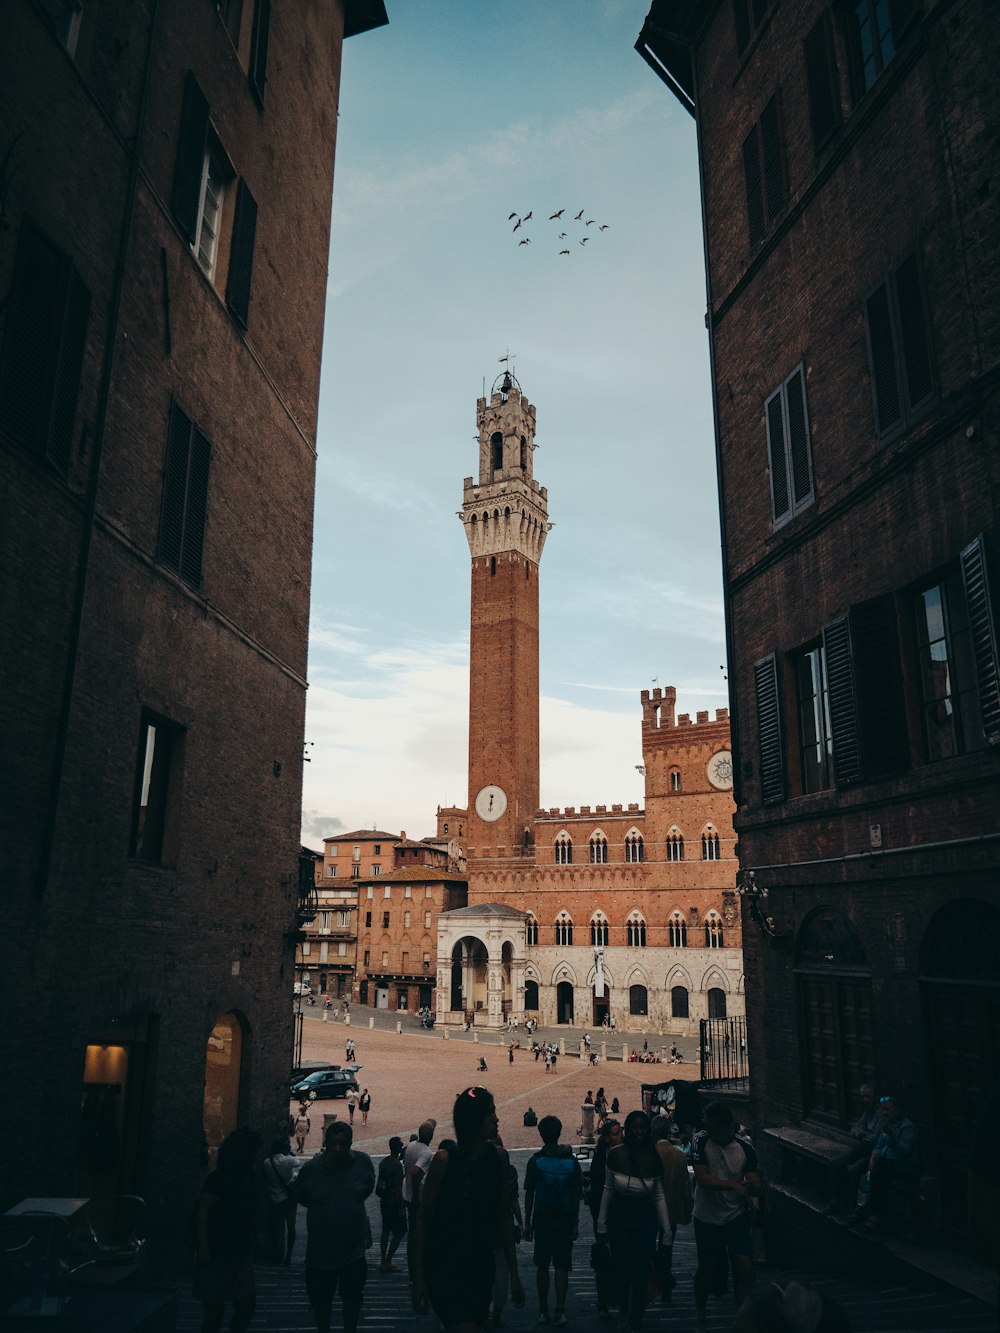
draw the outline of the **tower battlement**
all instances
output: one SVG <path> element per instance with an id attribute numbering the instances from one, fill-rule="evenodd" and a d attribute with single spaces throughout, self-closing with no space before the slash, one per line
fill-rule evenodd
<path id="1" fill-rule="evenodd" d="M 714 719 L 710 719 L 709 710 L 699 710 L 693 723 L 689 713 L 683 713 L 675 716 L 676 688 L 668 685 L 662 689 L 642 690 L 640 695 L 643 712 L 642 728 L 644 739 L 647 732 L 705 727 L 714 729 L 723 724 L 728 731 L 729 721 L 729 709 L 724 707 L 716 709 Z"/>
<path id="2" fill-rule="evenodd" d="M 536 822 L 564 822 L 583 819 L 592 823 L 596 817 L 606 820 L 615 819 L 627 819 L 644 814 L 643 808 L 636 802 L 625 805 L 620 804 L 572 807 L 564 807 L 540 808 L 535 815 Z"/>

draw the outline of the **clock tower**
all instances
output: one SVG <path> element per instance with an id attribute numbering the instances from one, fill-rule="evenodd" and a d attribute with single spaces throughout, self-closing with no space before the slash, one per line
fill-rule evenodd
<path id="1" fill-rule="evenodd" d="M 490 397 L 477 400 L 479 478 L 466 477 L 461 515 L 471 555 L 471 594 L 468 855 L 471 860 L 534 856 L 530 830 L 539 802 L 539 562 L 548 530 L 547 491 L 532 478 L 536 409 L 523 395 L 514 376 L 507 372 L 495 383 Z"/>

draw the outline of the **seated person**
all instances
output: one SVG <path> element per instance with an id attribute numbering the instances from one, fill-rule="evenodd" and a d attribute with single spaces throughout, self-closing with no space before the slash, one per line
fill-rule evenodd
<path id="1" fill-rule="evenodd" d="M 884 1109 L 877 1096 L 873 1085 L 866 1083 L 860 1086 L 861 1112 L 850 1129 L 850 1134 L 855 1143 L 853 1160 L 846 1167 L 848 1201 L 849 1205 L 848 1224 L 853 1224 L 858 1218 L 856 1203 L 859 1183 L 862 1175 L 867 1171 L 870 1157 L 883 1126 L 885 1118 Z"/>
<path id="2" fill-rule="evenodd" d="M 873 1228 L 885 1213 L 889 1188 L 895 1182 L 911 1190 L 916 1186 L 919 1175 L 919 1155 L 918 1132 L 912 1121 L 902 1115 L 895 1097 L 888 1095 L 879 1099 L 885 1119 L 869 1159 L 871 1194 L 866 1225 Z"/>

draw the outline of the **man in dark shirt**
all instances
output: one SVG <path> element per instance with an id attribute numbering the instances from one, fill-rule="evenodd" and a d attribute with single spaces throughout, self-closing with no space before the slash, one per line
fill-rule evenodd
<path id="1" fill-rule="evenodd" d="M 389 1139 L 389 1153 L 379 1164 L 376 1191 L 380 1204 L 382 1225 L 380 1241 L 381 1261 L 381 1272 L 392 1273 L 398 1271 L 392 1264 L 392 1259 L 407 1229 L 406 1207 L 403 1198 L 404 1169 L 400 1158 L 403 1148 L 402 1138 L 395 1136 Z"/>
<path id="2" fill-rule="evenodd" d="M 338 1290 L 343 1304 L 344 1333 L 356 1333 L 367 1272 L 366 1252 L 368 1236 L 365 1202 L 375 1188 L 375 1171 L 369 1155 L 352 1149 L 353 1134 L 349 1124 L 336 1122 L 326 1129 L 323 1152 L 304 1164 L 291 1188 L 292 1196 L 306 1208 L 307 1232 L 306 1265 L 306 1290 L 316 1321 L 317 1333 L 330 1333 L 332 1302 Z"/>
<path id="3" fill-rule="evenodd" d="M 565 1309 L 573 1241 L 577 1239 L 579 1206 L 582 1196 L 582 1174 L 570 1147 L 558 1144 L 562 1125 L 557 1117 L 549 1115 L 542 1118 L 537 1127 L 544 1146 L 527 1163 L 525 1178 L 525 1240 L 534 1239 L 534 1262 L 536 1266 L 540 1323 L 549 1323 L 548 1300 L 550 1263 L 555 1273 L 555 1302 L 554 1325 L 566 1325 Z"/>

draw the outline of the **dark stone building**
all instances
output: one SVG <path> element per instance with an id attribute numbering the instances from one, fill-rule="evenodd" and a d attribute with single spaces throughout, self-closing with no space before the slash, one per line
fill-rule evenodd
<path id="1" fill-rule="evenodd" d="M 763 1154 L 775 1177 L 806 1195 L 828 1189 L 825 1167 L 839 1156 L 863 1080 L 896 1094 L 920 1129 L 925 1191 L 938 1193 L 944 1229 L 964 1232 L 970 1128 L 1000 1070 L 1000 783 L 1000 697 L 997 661 L 1000 431 L 1000 192 L 997 175 L 1000 33 L 995 6 L 983 0 L 860 0 L 830 5 L 819 0 L 656 0 L 636 46 L 697 120 L 723 541 L 752 1087 Z"/>
<path id="2" fill-rule="evenodd" d="M 0 1211 L 26 1196 L 141 1193 L 149 1204 L 150 1235 L 170 1240 L 199 1185 L 203 1130 L 212 1144 L 239 1123 L 272 1133 L 287 1111 L 305 683 L 318 393 L 342 39 L 387 21 L 382 0 L 213 0 L 134 0 L 130 4 L 35 0 L 0 6 L 0 735 L 4 736 L 0 811 L 3 1139 L 13 1147 L 0 1185 Z M 27 1130 L 28 1117 L 59 1132 Z"/>

